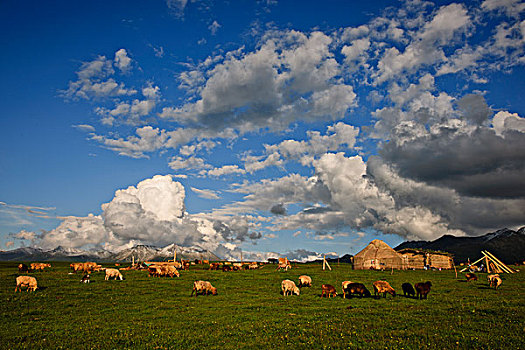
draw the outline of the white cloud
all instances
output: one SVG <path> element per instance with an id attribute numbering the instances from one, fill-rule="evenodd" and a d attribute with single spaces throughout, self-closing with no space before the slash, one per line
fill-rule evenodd
<path id="1" fill-rule="evenodd" d="M 525 10 L 525 4 L 520 0 L 486 0 L 481 4 L 481 8 L 486 11 L 500 10 L 505 12 L 509 16 L 516 17 L 520 16 L 518 15 Z"/>
<path id="2" fill-rule="evenodd" d="M 94 132 L 95 130 L 96 129 L 92 126 L 87 124 L 81 124 L 77 125 L 74 125 L 73 127 L 82 131 L 89 132 Z"/>
<path id="3" fill-rule="evenodd" d="M 498 136 L 504 136 L 505 131 L 510 130 L 518 131 L 525 134 L 525 118 L 521 118 L 517 113 L 510 113 L 506 111 L 499 111 L 494 117 L 492 121 L 493 128 Z"/>
<path id="4" fill-rule="evenodd" d="M 22 230 L 13 236 L 18 239 L 30 241 L 34 241 L 37 235 L 34 232 L 30 231 Z"/>
<path id="5" fill-rule="evenodd" d="M 201 175 L 207 174 L 209 176 L 221 176 L 233 174 L 245 174 L 246 172 L 245 170 L 240 168 L 236 165 L 224 165 L 224 166 L 217 168 L 212 169 L 202 172 Z"/>
<path id="6" fill-rule="evenodd" d="M 345 112 L 356 105 L 356 95 L 351 86 L 343 84 L 335 78 L 340 72 L 340 67 L 329 48 L 333 40 L 324 33 L 314 32 L 308 35 L 295 31 L 286 31 L 265 37 L 256 51 L 247 53 L 242 50 L 231 51 L 217 59 L 210 57 L 211 66 L 203 64 L 180 75 L 182 87 L 195 94 L 196 101 L 182 106 L 164 108 L 160 116 L 166 119 L 172 119 L 180 123 L 191 125 L 197 123 L 204 127 L 218 130 L 228 126 L 244 133 L 266 127 L 278 130 L 285 128 L 291 122 L 300 118 L 313 121 L 321 118 L 335 120 L 343 117 Z"/>
<path id="7" fill-rule="evenodd" d="M 221 25 L 215 20 L 208 26 L 209 31 L 210 29 L 211 35 L 216 35 L 217 32 L 220 27 L 221 29 Z"/>
<path id="8" fill-rule="evenodd" d="M 115 66 L 123 72 L 127 72 L 130 68 L 132 60 L 131 59 L 127 54 L 127 51 L 124 49 L 119 49 L 115 54 L 114 62 Z"/>
<path id="9" fill-rule="evenodd" d="M 307 140 L 303 141 L 291 140 L 285 140 L 276 145 L 265 145 L 266 157 L 249 155 L 244 157 L 246 171 L 252 173 L 270 166 L 283 167 L 286 160 L 295 160 L 299 161 L 304 165 L 311 165 L 312 161 L 322 155 L 330 151 L 336 151 L 343 148 L 352 149 L 356 142 L 357 137 L 359 133 L 359 129 L 355 127 L 341 122 L 327 126 L 327 130 L 325 135 L 321 135 L 321 133 L 316 131 L 307 131 Z"/>
<path id="10" fill-rule="evenodd" d="M 174 156 L 176 157 L 171 158 L 169 162 L 169 167 L 174 170 L 197 170 L 211 168 L 211 165 L 207 164 L 205 160 L 201 158 L 195 157 L 184 158 L 179 156 Z"/>
<path id="11" fill-rule="evenodd" d="M 207 199 L 218 199 L 220 198 L 216 191 L 211 190 L 207 189 L 199 189 L 192 187 L 191 186 L 191 190 L 196 193 L 199 197 Z"/>
<path id="12" fill-rule="evenodd" d="M 423 29 L 411 43 L 401 53 L 395 46 L 386 50 L 385 54 L 377 65 L 378 70 L 373 76 L 377 85 L 398 76 L 406 72 L 411 73 L 418 69 L 423 65 L 428 65 L 447 60 L 441 47 L 450 44 L 455 35 L 464 30 L 471 23 L 465 7 L 460 4 L 452 4 L 441 7 L 431 21 L 426 23 Z"/>
<path id="13" fill-rule="evenodd" d="M 88 100 L 94 98 L 101 98 L 119 96 L 127 96 L 135 94 L 136 90 L 126 88 L 123 83 L 118 83 L 111 77 L 115 72 L 113 68 L 113 62 L 104 56 L 98 56 L 98 58 L 92 61 L 83 63 L 80 69 L 77 73 L 78 80 L 69 82 L 68 90 L 60 91 L 65 98 L 79 98 Z"/>
<path id="14" fill-rule="evenodd" d="M 255 240 L 262 238 L 260 233 L 252 230 L 257 227 L 250 222 L 250 217 L 225 217 L 221 219 L 202 214 L 190 215 L 185 212 L 185 192 L 183 186 L 168 175 L 164 176 L 158 175 L 142 181 L 135 186 L 130 186 L 126 189 L 116 191 L 114 197 L 110 202 L 102 204 L 102 215 L 98 216 L 90 215 L 86 217 L 66 217 L 58 227 L 50 231 L 46 231 L 39 235 L 24 230 L 14 237 L 32 241 L 38 246 L 47 249 L 53 248 L 59 245 L 70 248 L 102 247 L 111 251 L 115 251 L 138 244 L 147 244 L 161 246 L 173 243 L 182 246 L 208 250 L 229 258 L 238 250 L 237 244 L 248 239 Z"/>

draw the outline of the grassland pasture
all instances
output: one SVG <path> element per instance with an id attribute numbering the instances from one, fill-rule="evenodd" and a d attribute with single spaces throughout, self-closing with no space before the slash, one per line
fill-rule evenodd
<path id="1" fill-rule="evenodd" d="M 345 264 L 331 266 L 333 271 L 322 271 L 320 264 L 295 265 L 288 272 L 278 272 L 271 264 L 259 270 L 230 272 L 210 271 L 198 266 L 182 272 L 180 278 L 149 278 L 147 271 L 123 271 L 124 281 L 105 281 L 103 272 L 93 273 L 90 284 L 80 283 L 81 274 L 71 274 L 67 263 L 56 263 L 47 271 L 30 273 L 37 278 L 40 288 L 34 293 L 15 293 L 15 279 L 19 274 L 15 263 L 0 263 L 1 349 L 36 349 L 41 348 L 64 349 L 270 349 L 284 348 L 297 349 L 349 348 L 370 349 L 517 349 L 525 348 L 525 281 L 524 272 L 502 276 L 503 284 L 499 290 L 489 289 L 485 274 L 480 274 L 478 281 L 467 283 L 462 274 L 456 280 L 454 271 L 355 271 Z M 340 294 L 342 281 L 349 280 L 364 283 L 373 295 L 372 282 L 382 279 L 389 281 L 398 294 L 395 298 L 389 295 L 385 298 L 341 298 L 320 298 L 322 283 L 333 284 Z M 312 288 L 302 288 L 299 296 L 284 297 L 280 293 L 280 284 L 283 279 L 297 280 L 303 273 L 313 278 Z M 426 301 L 403 297 L 401 287 L 404 282 L 416 283 L 432 280 L 432 289 Z M 218 296 L 190 297 L 193 280 L 209 280 L 218 290 Z"/>

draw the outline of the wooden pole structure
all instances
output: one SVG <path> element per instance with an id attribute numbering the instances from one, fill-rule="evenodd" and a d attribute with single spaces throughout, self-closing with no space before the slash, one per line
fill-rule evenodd
<path id="1" fill-rule="evenodd" d="M 173 252 L 174 256 L 173 254 L 174 258 L 173 261 L 176 262 L 176 249 L 175 244 L 173 248 Z"/>
<path id="2" fill-rule="evenodd" d="M 487 251 L 482 251 L 483 254 L 488 255 L 489 258 L 501 269 L 506 272 L 510 273 L 514 273 L 514 271 L 508 267 L 502 262 L 494 256 L 494 255 Z"/>
<path id="3" fill-rule="evenodd" d="M 485 256 L 485 261 L 487 272 L 487 273 L 491 273 L 490 268 L 489 260 L 487 256 Z"/>
<path id="4" fill-rule="evenodd" d="M 489 262 L 493 264 L 493 272 L 505 272 L 509 273 L 508 271 L 504 269 L 504 268 L 488 255 L 486 251 L 482 251 L 482 253 L 486 258 Z M 498 269 L 500 270 L 497 270 Z"/>
<path id="5" fill-rule="evenodd" d="M 456 280 L 457 278 L 457 271 L 455 263 L 453 263 L 454 268 L 455 272 Z"/>
<path id="6" fill-rule="evenodd" d="M 135 264 L 134 254 L 133 256 L 132 254 L 132 266 L 136 265 Z"/>
<path id="7" fill-rule="evenodd" d="M 469 265 L 463 269 L 459 271 L 462 272 L 463 272 L 467 270 L 471 265 L 475 265 L 476 264 L 484 259 L 484 257 L 483 257 L 479 259 L 478 260 L 471 264 L 469 262 Z"/>
<path id="8" fill-rule="evenodd" d="M 323 270 L 324 272 L 326 266 L 330 271 L 332 270 L 330 266 L 326 260 L 326 258 L 324 254 L 323 257 Z"/>

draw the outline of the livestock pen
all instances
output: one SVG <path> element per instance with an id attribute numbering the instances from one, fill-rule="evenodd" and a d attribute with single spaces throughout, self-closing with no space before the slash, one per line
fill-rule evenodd
<path id="1" fill-rule="evenodd" d="M 524 272 L 504 276 L 503 285 L 497 290 L 489 288 L 485 277 L 476 282 L 466 283 L 463 274 L 456 279 L 453 271 L 386 271 L 352 270 L 348 264 L 333 264 L 332 271 L 322 271 L 320 264 L 293 264 L 291 271 L 277 271 L 269 266 L 263 269 L 229 272 L 211 271 L 203 267 L 193 267 L 188 271 L 181 271 L 181 278 L 151 278 L 146 271 L 123 271 L 124 281 L 105 281 L 103 272 L 92 273 L 90 284 L 80 283 L 81 274 L 69 274 L 69 263 L 54 263 L 49 271 L 31 273 L 37 278 L 39 289 L 33 293 L 14 293 L 18 263 L 0 263 L 0 329 L 1 349 L 32 349 L 41 348 L 64 349 L 271 349 L 286 347 L 296 349 L 348 348 L 371 349 L 383 348 L 394 349 L 519 349 L 525 347 L 523 316 L 525 312 Z M 399 294 L 395 297 L 384 298 L 358 297 L 344 299 L 340 296 L 333 298 L 321 298 L 321 284 L 332 284 L 340 294 L 341 281 L 347 280 L 362 283 L 371 290 L 373 281 L 386 279 Z M 406 282 L 414 283 L 432 280 L 432 289 L 426 301 L 402 297 L 401 285 Z M 302 288 L 299 296 L 285 297 L 280 294 L 281 281 L 288 278 L 296 282 L 303 273 L 312 277 L 312 287 Z M 218 290 L 218 295 L 190 298 L 194 280 L 209 280 Z"/>

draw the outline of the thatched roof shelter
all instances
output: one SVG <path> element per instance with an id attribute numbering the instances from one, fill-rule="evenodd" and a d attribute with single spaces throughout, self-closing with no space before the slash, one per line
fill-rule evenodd
<path id="1" fill-rule="evenodd" d="M 403 256 L 390 247 L 385 242 L 375 239 L 368 246 L 354 256 L 354 269 L 375 269 L 379 270 L 386 269 L 406 269 L 406 268 Z"/>
<path id="2" fill-rule="evenodd" d="M 443 269 L 452 269 L 454 266 L 453 258 L 452 254 L 444 252 L 435 251 L 419 249 L 412 249 L 403 249 L 398 251 L 405 259 L 406 268 L 411 269 L 425 269 L 425 265 L 428 268 Z"/>

